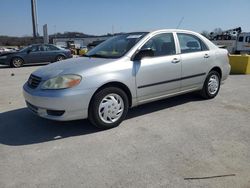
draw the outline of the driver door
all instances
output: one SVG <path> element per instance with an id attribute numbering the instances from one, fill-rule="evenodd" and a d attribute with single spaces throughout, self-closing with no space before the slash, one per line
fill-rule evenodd
<path id="1" fill-rule="evenodd" d="M 141 49 L 151 48 L 154 52 L 154 56 L 145 58 L 139 61 L 134 61 L 136 76 L 137 95 L 138 103 L 142 103 L 155 100 L 159 98 L 164 97 L 172 93 L 180 92 L 181 82 L 180 80 L 181 76 L 181 60 L 180 55 L 176 55 L 176 47 L 174 38 L 173 33 L 162 33 L 154 36 L 150 39 L 143 45 Z"/>

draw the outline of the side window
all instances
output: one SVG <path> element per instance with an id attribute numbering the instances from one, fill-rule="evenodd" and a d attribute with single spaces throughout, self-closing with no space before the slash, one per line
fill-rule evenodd
<path id="1" fill-rule="evenodd" d="M 155 36 L 150 39 L 143 45 L 141 49 L 145 49 L 150 48 L 154 51 L 154 55 L 155 57 L 162 56 L 171 55 L 176 54 L 176 50 L 175 45 L 174 38 L 172 33 L 163 33 L 165 34 L 160 34 Z"/>
<path id="2" fill-rule="evenodd" d="M 38 46 L 39 45 L 34 45 L 36 46 L 31 46 L 30 50 L 31 52 L 35 52 L 39 51 Z"/>
<path id="3" fill-rule="evenodd" d="M 59 49 L 54 46 L 50 45 L 45 45 L 43 47 L 45 52 L 46 51 L 55 51 Z"/>
<path id="4" fill-rule="evenodd" d="M 197 37 L 193 35 L 181 33 L 178 33 L 177 35 L 179 40 L 181 51 L 181 53 L 190 53 L 195 52 L 204 51 L 208 50 L 207 46 Z"/>
<path id="5" fill-rule="evenodd" d="M 250 36 L 247 36 L 245 40 L 245 42 L 246 42 L 250 43 Z"/>
<path id="6" fill-rule="evenodd" d="M 43 51 L 44 50 L 43 45 L 38 45 L 40 46 L 37 46 L 38 51 Z"/>
<path id="7" fill-rule="evenodd" d="M 49 46 L 48 45 L 44 45 L 44 47 L 43 45 L 44 51 L 50 51 Z"/>
<path id="8" fill-rule="evenodd" d="M 238 40 L 239 42 L 243 42 L 244 37 L 242 36 L 240 36 Z"/>

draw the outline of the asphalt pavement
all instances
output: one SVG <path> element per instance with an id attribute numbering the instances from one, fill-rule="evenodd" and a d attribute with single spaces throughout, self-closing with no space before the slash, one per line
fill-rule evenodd
<path id="1" fill-rule="evenodd" d="M 231 75 L 222 86 L 219 94 L 214 100 L 202 100 L 197 94 L 188 94 L 140 106 L 130 110 L 127 118 L 118 128 L 102 131 L 98 130 L 86 120 L 63 122 L 57 122 L 43 119 L 34 115 L 26 109 L 22 94 L 22 86 L 32 72 L 40 66 L 28 66 L 16 69 L 5 67 L 0 67 L 0 188 L 69 187 L 98 187 L 102 188 L 109 187 L 165 187 L 192 188 L 196 187 L 217 188 L 250 188 L 250 75 Z"/>

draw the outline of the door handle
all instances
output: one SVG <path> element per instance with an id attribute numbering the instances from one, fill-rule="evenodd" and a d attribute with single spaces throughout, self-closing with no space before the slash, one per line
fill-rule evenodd
<path id="1" fill-rule="evenodd" d="M 172 63 L 179 63 L 180 61 L 180 59 L 176 58 L 175 57 L 172 61 Z"/>
<path id="2" fill-rule="evenodd" d="M 207 53 L 206 55 L 205 53 L 204 58 L 209 58 L 210 57 Z"/>

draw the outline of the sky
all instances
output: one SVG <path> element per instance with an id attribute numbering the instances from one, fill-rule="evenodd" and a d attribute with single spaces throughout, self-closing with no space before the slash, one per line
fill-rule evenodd
<path id="1" fill-rule="evenodd" d="M 38 26 L 39 35 L 42 35 L 42 26 L 47 23 L 49 35 L 58 32 L 73 31 L 82 32 L 86 34 L 100 35 L 108 33 L 112 33 L 112 27 L 114 32 L 150 31 L 158 29 L 177 28 L 178 24 L 180 29 L 186 29 L 198 32 L 207 31 L 211 31 L 216 28 L 221 28 L 224 30 L 241 26 L 244 32 L 250 32 L 250 0 L 37 0 Z M 32 36 L 31 0 L 0 0 L 0 35 L 19 36 Z"/>

